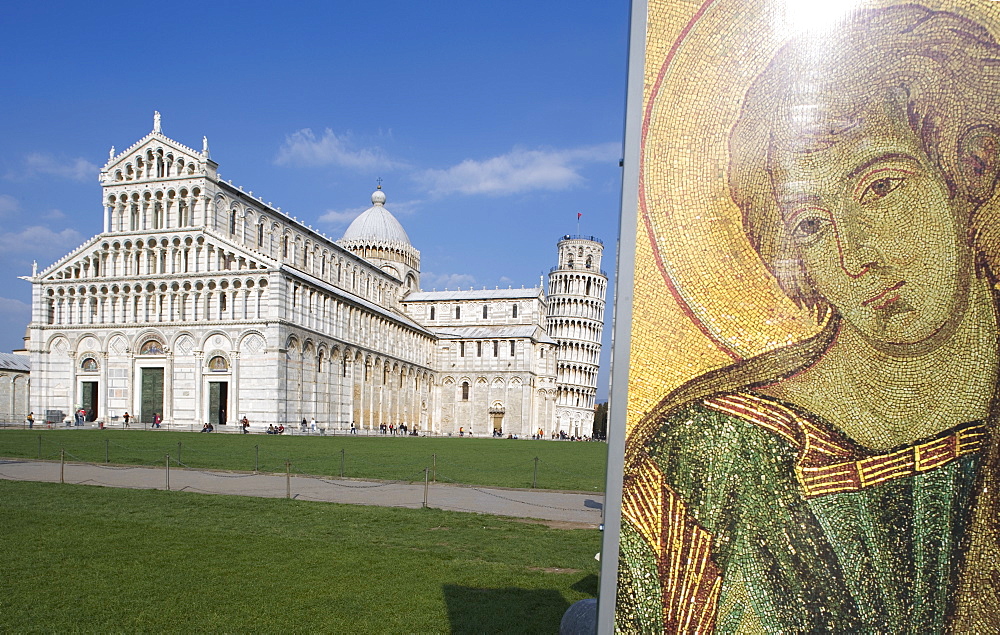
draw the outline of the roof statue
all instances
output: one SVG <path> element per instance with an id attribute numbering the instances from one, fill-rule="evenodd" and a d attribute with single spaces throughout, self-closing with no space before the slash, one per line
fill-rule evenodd
<path id="1" fill-rule="evenodd" d="M 209 146 L 207 136 L 203 136 L 203 140 L 202 155 L 207 158 L 210 156 L 209 150 Z"/>
<path id="2" fill-rule="evenodd" d="M 112 145 L 109 151 L 109 158 L 108 160 L 109 162 L 113 160 L 115 156 L 115 147 L 116 146 Z"/>
<path id="3" fill-rule="evenodd" d="M 154 111 L 154 119 L 153 132 L 161 133 L 161 115 L 159 111 Z"/>

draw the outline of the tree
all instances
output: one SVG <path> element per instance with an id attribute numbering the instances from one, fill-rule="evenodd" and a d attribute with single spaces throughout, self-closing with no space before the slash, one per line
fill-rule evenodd
<path id="1" fill-rule="evenodd" d="M 607 430 L 608 402 L 602 402 L 595 407 L 594 417 L 592 431 L 593 438 L 600 439 L 606 439 Z"/>

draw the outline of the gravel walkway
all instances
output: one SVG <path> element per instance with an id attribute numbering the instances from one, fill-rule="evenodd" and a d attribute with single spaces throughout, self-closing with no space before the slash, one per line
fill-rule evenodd
<path id="1" fill-rule="evenodd" d="M 0 460 L 0 479 L 30 481 L 65 483 L 143 489 L 164 489 L 204 493 L 278 498 L 288 496 L 303 500 L 396 507 L 419 508 L 424 506 L 425 487 L 423 483 L 334 479 L 295 475 L 211 471 L 170 467 L 169 474 L 165 468 L 111 466 L 85 463 L 66 463 L 61 467 L 59 462 L 22 460 Z M 559 527 L 597 527 L 602 521 L 604 494 L 522 489 L 511 489 L 432 483 L 426 488 L 426 506 L 441 509 L 540 520 Z"/>

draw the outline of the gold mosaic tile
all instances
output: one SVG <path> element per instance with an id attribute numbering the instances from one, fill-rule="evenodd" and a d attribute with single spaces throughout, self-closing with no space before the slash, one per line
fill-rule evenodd
<path id="1" fill-rule="evenodd" d="M 627 361 L 627 434 L 616 626 L 621 630 L 696 632 L 887 632 L 1000 631 L 1000 502 L 997 385 L 1000 366 L 996 273 L 1000 266 L 1000 3 L 986 1 L 899 3 L 649 0 L 643 88 L 641 130 L 629 130 L 641 156 L 638 209 L 630 220 L 636 227 L 631 343 Z"/>

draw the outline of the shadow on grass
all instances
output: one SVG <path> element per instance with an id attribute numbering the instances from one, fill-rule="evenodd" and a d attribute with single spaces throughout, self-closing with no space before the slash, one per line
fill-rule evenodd
<path id="1" fill-rule="evenodd" d="M 496 589 L 467 587 L 454 585 L 444 585 L 443 589 L 452 633 L 490 633 L 507 632 L 530 633 L 557 633 L 563 615 L 570 605 L 559 591 L 548 589 L 526 589 L 509 587 Z"/>
<path id="2" fill-rule="evenodd" d="M 597 597 L 598 593 L 598 587 L 599 579 L 597 575 L 590 574 L 571 585 L 572 589 L 586 595 L 593 597 Z"/>

